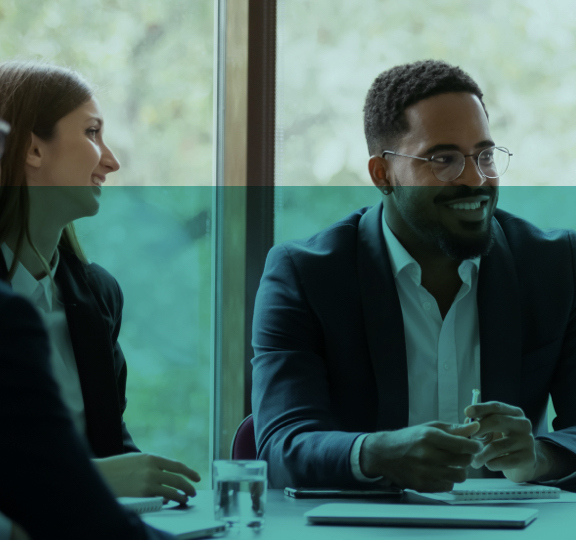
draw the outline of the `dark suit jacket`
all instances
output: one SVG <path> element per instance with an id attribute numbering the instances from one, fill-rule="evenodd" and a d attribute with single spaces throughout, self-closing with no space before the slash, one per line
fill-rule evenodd
<path id="1" fill-rule="evenodd" d="M 119 285 L 109 273 L 97 264 L 83 265 L 77 257 L 64 249 L 60 249 L 60 262 L 56 273 L 55 280 L 61 292 L 78 371 L 85 406 L 87 436 L 95 457 L 107 457 L 138 450 L 127 430 L 122 417 L 127 403 L 125 394 L 127 373 L 126 363 L 118 341 L 122 315 L 123 297 Z M 6 264 L 0 252 L 0 280 L 8 278 Z"/>
<path id="2" fill-rule="evenodd" d="M 408 377 L 402 313 L 382 231 L 382 204 L 356 212 L 311 238 L 279 245 L 270 251 L 256 300 L 253 329 L 253 405 L 258 457 L 269 462 L 269 477 L 272 487 L 355 484 L 349 462 L 351 446 L 360 433 L 403 428 L 408 425 Z M 552 395 L 557 415 L 553 432 L 543 437 L 576 453 L 576 234 L 561 230 L 545 232 L 512 215 L 498 209 L 493 220 L 495 244 L 490 254 L 482 259 L 479 276 L 478 303 L 481 349 L 481 385 L 483 401 L 497 400 L 522 408 L 536 430 L 544 430 L 548 395 Z"/>
<path id="3" fill-rule="evenodd" d="M 33 538 L 52 539 L 166 539 L 174 537 L 146 526 L 134 514 L 127 512 L 120 507 L 90 461 L 87 448 L 76 432 L 50 371 L 48 338 L 38 315 L 28 302 L 15 294 L 5 283 L 0 282 L 0 424 L 2 431 L 0 451 L 0 511 L 21 525 Z"/>

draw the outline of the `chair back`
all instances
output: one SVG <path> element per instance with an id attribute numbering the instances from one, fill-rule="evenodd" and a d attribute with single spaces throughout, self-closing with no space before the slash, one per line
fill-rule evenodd
<path id="1" fill-rule="evenodd" d="M 231 460 L 255 460 L 257 454 L 252 413 L 241 422 L 234 435 L 231 447 Z"/>

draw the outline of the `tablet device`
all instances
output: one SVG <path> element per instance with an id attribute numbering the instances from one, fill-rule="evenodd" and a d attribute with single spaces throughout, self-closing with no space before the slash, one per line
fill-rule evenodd
<path id="1" fill-rule="evenodd" d="M 226 524 L 220 521 L 216 521 L 211 519 L 207 519 L 192 508 L 176 509 L 164 509 L 158 512 L 142 514 L 141 519 L 147 524 L 158 529 L 173 534 L 178 540 L 188 540 L 209 537 L 226 530 Z"/>
<path id="2" fill-rule="evenodd" d="M 510 528 L 519 529 L 524 528 L 536 519 L 539 510 L 515 507 L 459 506 L 441 506 L 367 503 L 333 503 L 319 506 L 305 513 L 308 522 L 313 524 L 391 526 L 415 527 L 494 528 Z"/>
<path id="3" fill-rule="evenodd" d="M 324 488 L 296 488 L 286 487 L 284 491 L 285 495 L 296 498 L 384 498 L 401 496 L 403 491 L 400 487 L 383 487 L 363 489 Z"/>

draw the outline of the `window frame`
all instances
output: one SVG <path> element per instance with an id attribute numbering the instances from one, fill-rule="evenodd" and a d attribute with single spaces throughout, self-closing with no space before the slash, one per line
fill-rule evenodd
<path id="1" fill-rule="evenodd" d="M 212 291 L 213 296 L 212 413 L 211 455 L 216 459 L 229 459 L 231 443 L 237 427 L 245 416 L 251 413 L 252 314 L 256 294 L 268 250 L 273 246 L 274 206 L 276 37 L 276 0 L 216 0 L 215 24 L 216 28 L 214 117 L 215 123 L 213 213 L 214 217 Z"/>

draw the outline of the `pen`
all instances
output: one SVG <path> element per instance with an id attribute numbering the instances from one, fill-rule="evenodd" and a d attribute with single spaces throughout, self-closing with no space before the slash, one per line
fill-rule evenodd
<path id="1" fill-rule="evenodd" d="M 475 405 L 479 403 L 480 391 L 479 389 L 473 389 L 472 392 L 472 399 L 471 406 Z M 466 424 L 470 423 L 475 420 L 471 418 L 467 417 L 465 420 L 464 424 Z"/>

